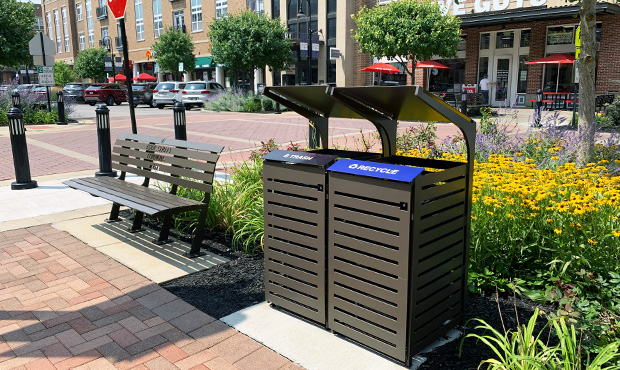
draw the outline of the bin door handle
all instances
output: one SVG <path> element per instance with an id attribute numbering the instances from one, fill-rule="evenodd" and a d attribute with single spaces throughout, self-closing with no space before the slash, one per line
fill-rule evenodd
<path id="1" fill-rule="evenodd" d="M 407 211 L 408 209 L 408 203 L 406 202 L 400 202 L 400 210 Z"/>
<path id="2" fill-rule="evenodd" d="M 317 190 L 322 192 L 323 190 L 323 185 L 321 184 L 317 184 L 319 185 L 316 185 Z"/>

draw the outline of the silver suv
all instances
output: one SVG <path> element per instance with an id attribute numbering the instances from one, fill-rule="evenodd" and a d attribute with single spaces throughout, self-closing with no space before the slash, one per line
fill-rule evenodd
<path id="1" fill-rule="evenodd" d="M 210 100 L 216 95 L 224 91 L 224 89 L 221 84 L 214 82 L 196 81 L 192 81 L 187 84 L 182 92 L 182 102 L 186 110 L 190 110 L 194 106 L 198 106 L 202 107 L 206 102 Z"/>
<path id="2" fill-rule="evenodd" d="M 161 82 L 157 85 L 153 91 L 153 104 L 157 106 L 159 109 L 163 109 L 165 105 L 174 105 L 174 103 L 181 101 L 181 91 L 186 87 L 186 83 L 182 82 L 169 81 L 165 82 Z"/>

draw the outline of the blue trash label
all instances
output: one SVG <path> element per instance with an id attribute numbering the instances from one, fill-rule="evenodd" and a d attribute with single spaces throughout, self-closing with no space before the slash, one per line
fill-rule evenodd
<path id="1" fill-rule="evenodd" d="M 322 154 L 316 153 L 295 151 L 279 150 L 274 150 L 262 157 L 263 159 L 281 162 L 299 163 L 303 164 L 319 166 L 324 166 L 334 161 L 337 157 L 336 155 Z"/>
<path id="2" fill-rule="evenodd" d="M 403 182 L 412 182 L 418 175 L 424 171 L 424 168 L 389 164 L 355 160 L 347 159 L 341 159 L 326 169 L 329 171 L 379 178 Z"/>

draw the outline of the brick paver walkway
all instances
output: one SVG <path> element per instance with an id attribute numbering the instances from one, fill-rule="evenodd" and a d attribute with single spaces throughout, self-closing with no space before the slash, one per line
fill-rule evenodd
<path id="1" fill-rule="evenodd" d="M 49 225 L 44 225 L 0 233 L 0 369 L 21 369 L 36 370 L 59 369 L 204 369 L 291 370 L 302 368 L 223 323 L 201 312 L 147 279 L 95 250 L 68 234 Z"/>

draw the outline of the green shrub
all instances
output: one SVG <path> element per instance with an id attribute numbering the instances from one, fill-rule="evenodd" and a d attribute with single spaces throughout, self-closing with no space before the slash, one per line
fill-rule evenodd
<path id="1" fill-rule="evenodd" d="M 263 111 L 274 111 L 275 109 L 275 102 L 271 99 L 266 97 L 262 97 L 261 101 L 262 103 L 262 107 Z"/>
<path id="2" fill-rule="evenodd" d="M 620 125 L 620 96 L 619 96 L 615 98 L 615 100 L 610 104 L 605 104 L 606 109 L 606 113 L 605 116 L 607 120 L 608 125 L 615 126 L 616 126 Z"/>
<path id="3" fill-rule="evenodd" d="M 258 112 L 262 111 L 262 107 L 261 100 L 259 97 L 253 96 L 249 96 L 242 104 L 242 111 L 245 112 Z"/>

